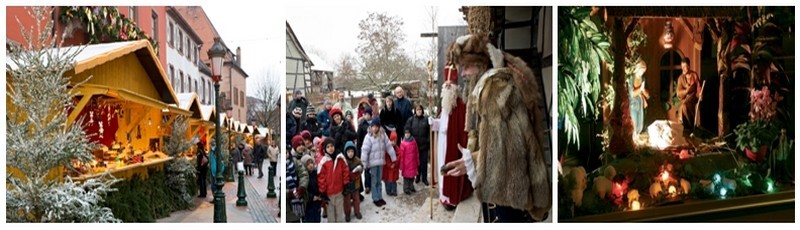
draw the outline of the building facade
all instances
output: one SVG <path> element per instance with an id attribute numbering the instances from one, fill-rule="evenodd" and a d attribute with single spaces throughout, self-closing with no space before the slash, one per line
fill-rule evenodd
<path id="1" fill-rule="evenodd" d="M 227 116 L 231 118 L 242 122 L 247 121 L 246 79 L 248 75 L 241 67 L 241 49 L 237 48 L 235 52 L 230 49 L 221 38 L 222 45 L 227 49 L 220 84 L 220 98 L 223 109 Z M 208 16 L 200 6 L 177 6 L 173 7 L 193 30 L 200 40 L 198 56 L 201 62 L 207 65 L 211 64 L 206 51 L 213 45 L 215 37 L 221 37 L 208 17 Z M 206 81 L 207 87 L 213 88 L 213 82 Z"/>

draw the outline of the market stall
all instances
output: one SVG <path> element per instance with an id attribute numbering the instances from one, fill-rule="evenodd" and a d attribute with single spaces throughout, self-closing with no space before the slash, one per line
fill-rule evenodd
<path id="1" fill-rule="evenodd" d="M 170 159 L 161 150 L 163 145 L 162 136 L 166 124 L 162 123 L 163 110 L 187 113 L 168 105 L 176 103 L 177 99 L 148 41 L 130 41 L 86 46 L 76 58 L 76 63 L 71 75 L 71 84 L 75 86 L 74 94 L 75 107 L 69 112 L 68 124 L 82 124 L 87 135 L 98 144 L 93 153 L 96 159 L 88 165 L 82 165 L 79 172 L 69 172 L 78 179 L 95 176 L 106 171 L 123 178 L 128 177 L 144 168 L 157 167 Z"/>

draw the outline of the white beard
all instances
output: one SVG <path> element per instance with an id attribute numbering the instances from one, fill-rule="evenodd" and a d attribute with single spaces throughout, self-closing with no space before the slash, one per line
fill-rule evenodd
<path id="1" fill-rule="evenodd" d="M 449 89 L 443 85 L 442 92 L 442 114 L 450 114 L 451 111 L 456 107 L 457 103 L 458 94 L 459 88 L 456 84 L 451 84 Z"/>

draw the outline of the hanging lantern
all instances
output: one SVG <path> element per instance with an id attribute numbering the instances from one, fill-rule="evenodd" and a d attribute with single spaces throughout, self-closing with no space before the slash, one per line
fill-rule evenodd
<path id="1" fill-rule="evenodd" d="M 674 39 L 674 34 L 672 25 L 671 21 L 667 21 L 665 27 L 663 37 L 664 42 L 663 45 L 665 49 L 669 49 L 672 48 L 672 43 Z"/>

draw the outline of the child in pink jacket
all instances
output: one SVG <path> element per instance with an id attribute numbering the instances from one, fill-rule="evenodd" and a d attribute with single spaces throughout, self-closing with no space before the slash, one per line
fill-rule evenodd
<path id="1" fill-rule="evenodd" d="M 419 153 L 417 145 L 415 139 L 411 135 L 410 127 L 405 127 L 405 132 L 404 137 L 401 142 L 398 153 L 399 157 L 398 162 L 400 162 L 400 168 L 403 179 L 403 187 L 404 193 L 408 195 L 416 192 L 413 184 L 414 180 L 418 173 L 417 170 L 420 163 L 419 157 Z"/>

